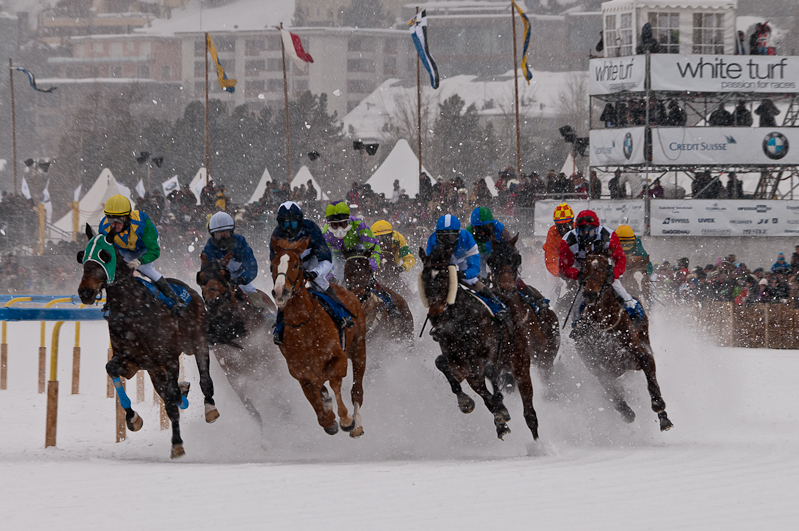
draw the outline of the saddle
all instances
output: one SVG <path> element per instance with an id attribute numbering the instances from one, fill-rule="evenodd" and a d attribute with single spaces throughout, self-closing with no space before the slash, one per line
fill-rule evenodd
<path id="1" fill-rule="evenodd" d="M 163 295 L 156 285 L 150 281 L 140 277 L 135 278 L 144 285 L 157 300 L 165 304 L 171 311 L 175 302 Z M 169 284 L 177 295 L 187 306 L 191 299 L 191 296 L 187 289 L 178 284 L 169 283 Z"/>
<path id="2" fill-rule="evenodd" d="M 343 324 L 346 320 L 355 318 L 352 314 L 343 304 L 339 303 L 324 293 L 316 291 L 310 291 L 311 295 L 315 297 L 320 304 L 330 316 L 339 331 L 342 348 L 345 348 L 345 328 Z"/>
<path id="3" fill-rule="evenodd" d="M 477 292 L 467 287 L 462 284 L 458 284 L 459 288 L 483 304 L 493 318 L 496 319 L 496 314 L 503 309 L 502 307 L 493 302 L 493 301 L 482 296 Z"/>

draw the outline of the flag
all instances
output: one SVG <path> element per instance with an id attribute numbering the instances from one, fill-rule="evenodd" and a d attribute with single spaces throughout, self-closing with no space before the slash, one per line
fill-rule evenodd
<path id="1" fill-rule="evenodd" d="M 234 93 L 237 80 L 228 78 L 218 59 L 217 52 L 209 34 L 206 34 L 207 42 L 207 47 L 216 66 L 219 84 L 222 89 L 230 93 Z"/>
<path id="2" fill-rule="evenodd" d="M 145 194 L 146 194 L 146 190 L 143 184 L 143 180 L 141 179 L 140 179 L 136 186 L 136 190 L 140 198 L 144 198 Z"/>
<path id="3" fill-rule="evenodd" d="M 45 203 L 51 202 L 51 200 L 49 192 L 49 178 L 47 182 L 47 183 L 42 193 L 42 202 Z"/>
<path id="4" fill-rule="evenodd" d="M 431 84 L 433 89 L 437 89 L 439 85 L 439 74 L 435 62 L 429 52 L 427 41 L 427 25 L 426 10 L 422 10 L 408 23 L 410 32 L 418 54 L 420 59 L 430 76 Z"/>
<path id="5" fill-rule="evenodd" d="M 179 189 L 178 175 L 176 175 L 161 184 L 164 192 L 164 195 L 167 196 L 173 191 Z"/>
<path id="6" fill-rule="evenodd" d="M 74 202 L 78 202 L 80 198 L 81 190 L 82 192 L 82 185 L 79 185 L 75 190 L 74 192 L 73 199 Z"/>
<path id="7" fill-rule="evenodd" d="M 26 199 L 30 199 L 32 198 L 30 190 L 27 181 L 26 181 L 24 176 L 22 177 L 21 188 L 21 192 Z"/>
<path id="8" fill-rule="evenodd" d="M 303 71 L 305 71 L 305 64 L 314 62 L 313 57 L 304 50 L 299 36 L 280 28 L 283 45 L 284 49 L 294 64 Z"/>
<path id="9" fill-rule="evenodd" d="M 131 197 L 130 189 L 122 184 L 118 182 L 116 183 L 117 187 L 121 195 L 122 195 L 130 199 Z"/>
<path id="10" fill-rule="evenodd" d="M 30 85 L 34 90 L 45 93 L 51 93 L 57 89 L 57 87 L 52 86 L 47 89 L 42 89 L 37 86 L 35 77 L 32 72 L 22 68 L 16 67 L 15 70 L 25 73 L 29 79 Z"/>
<path id="11" fill-rule="evenodd" d="M 521 62 L 521 66 L 523 74 L 529 86 L 531 78 L 533 77 L 527 63 L 527 54 L 530 41 L 530 23 L 528 18 L 515 1 L 511 0 L 513 5 L 519 14 L 523 22 L 524 28 L 524 43 Z"/>

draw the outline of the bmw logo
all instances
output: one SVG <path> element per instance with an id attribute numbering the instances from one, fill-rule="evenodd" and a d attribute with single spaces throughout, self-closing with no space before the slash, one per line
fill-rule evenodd
<path id="1" fill-rule="evenodd" d="M 772 132 L 765 136 L 762 146 L 764 152 L 767 157 L 773 160 L 778 160 L 783 158 L 788 154 L 789 146 L 789 141 L 784 135 L 778 132 Z"/>
<path id="2" fill-rule="evenodd" d="M 623 146 L 623 154 L 628 161 L 631 157 L 633 149 L 633 141 L 631 133 L 627 132 L 624 139 Z M 787 139 L 786 144 L 787 146 Z"/>

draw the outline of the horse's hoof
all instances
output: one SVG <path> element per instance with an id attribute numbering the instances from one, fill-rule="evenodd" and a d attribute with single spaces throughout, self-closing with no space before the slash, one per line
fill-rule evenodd
<path id="1" fill-rule="evenodd" d="M 350 433 L 350 437 L 353 438 L 357 438 L 363 435 L 364 434 L 364 430 L 362 426 L 358 426 L 358 427 L 353 429 Z"/>
<path id="2" fill-rule="evenodd" d="M 341 419 L 341 423 L 340 426 L 343 431 L 347 432 L 351 432 L 355 426 L 355 419 L 353 418 L 349 419 L 352 421 L 349 424 L 345 425 L 344 421 L 346 421 L 346 417 L 345 419 Z"/>
<path id="3" fill-rule="evenodd" d="M 635 418 L 635 413 L 626 402 L 623 401 L 616 406 L 616 410 L 621 414 L 622 418 L 626 423 L 630 423 L 634 422 Z"/>
<path id="4" fill-rule="evenodd" d="M 507 409 L 503 405 L 495 414 L 495 422 L 500 423 L 505 423 L 511 420 L 510 414 Z"/>
<path id="5" fill-rule="evenodd" d="M 143 427 L 143 422 L 142 418 L 137 414 L 139 413 L 134 412 L 132 417 L 129 419 L 126 418 L 126 424 L 128 429 L 133 432 L 139 431 Z"/>
<path id="6" fill-rule="evenodd" d="M 172 446 L 171 453 L 171 459 L 176 459 L 181 457 L 186 454 L 182 444 L 176 444 Z"/>
<path id="7" fill-rule="evenodd" d="M 335 435 L 338 431 L 339 427 L 338 423 L 334 421 L 334 423 L 331 427 L 327 428 L 324 428 L 324 430 L 327 434 L 331 435 Z"/>
<path id="8" fill-rule="evenodd" d="M 465 414 L 469 414 L 474 410 L 475 406 L 475 402 L 469 396 L 465 394 L 458 395 L 458 405 L 461 411 Z"/>
<path id="9" fill-rule="evenodd" d="M 668 418 L 665 411 L 659 413 L 660 427 L 661 432 L 670 430 L 673 426 L 673 424 Z"/>
<path id="10" fill-rule="evenodd" d="M 214 405 L 205 403 L 205 419 L 207 423 L 213 423 L 218 419 L 220 415 L 218 411 Z"/>
<path id="11" fill-rule="evenodd" d="M 512 432 L 505 422 L 496 425 L 497 434 L 499 439 L 504 441 L 504 436 L 508 435 Z"/>
<path id="12" fill-rule="evenodd" d="M 664 400 L 660 397 L 654 397 L 651 402 L 651 406 L 653 411 L 657 413 L 661 413 L 661 412 L 665 411 L 666 405 Z"/>

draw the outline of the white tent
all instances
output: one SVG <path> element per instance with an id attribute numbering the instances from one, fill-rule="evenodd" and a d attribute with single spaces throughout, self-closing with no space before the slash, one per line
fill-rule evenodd
<path id="1" fill-rule="evenodd" d="M 302 166 L 290 184 L 292 190 L 296 187 L 306 184 L 308 180 L 311 180 L 317 191 L 317 200 L 322 200 L 326 201 L 330 198 L 322 191 L 321 187 L 313 177 L 306 165 Z"/>
<path id="2" fill-rule="evenodd" d="M 266 190 L 267 184 L 273 181 L 269 173 L 267 168 L 265 168 L 264 172 L 253 193 L 251 197 L 246 203 L 253 203 L 260 200 Z"/>
<path id="3" fill-rule="evenodd" d="M 120 187 L 109 169 L 105 168 L 86 194 L 79 202 L 79 221 L 78 226 L 81 231 L 87 222 L 96 229 L 103 216 L 104 205 L 109 198 L 120 193 L 131 200 L 132 206 L 136 206 L 130 195 L 130 189 L 124 186 Z M 71 210 L 52 226 L 65 233 L 71 233 L 73 229 L 73 214 Z"/>
<path id="4" fill-rule="evenodd" d="M 573 153 L 570 153 L 567 158 L 563 166 L 559 172 L 564 173 L 568 177 L 577 172 L 579 167 L 577 167 L 573 157 Z"/>
<path id="5" fill-rule="evenodd" d="M 196 205 L 201 205 L 201 190 L 205 187 L 206 181 L 206 167 L 201 167 L 193 178 L 190 183 L 190 188 L 192 192 L 196 198 Z"/>
<path id="6" fill-rule="evenodd" d="M 400 139 L 382 164 L 367 181 L 375 193 L 383 193 L 389 199 L 393 193 L 393 182 L 398 179 L 400 187 L 410 197 L 415 197 L 419 191 L 419 176 L 418 169 L 419 161 L 406 140 Z M 429 176 L 429 172 L 423 167 L 423 171 Z M 430 177 L 431 184 L 435 184 L 435 180 Z"/>

